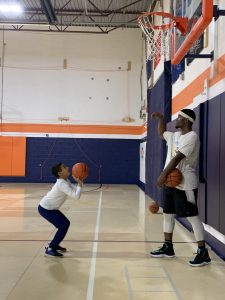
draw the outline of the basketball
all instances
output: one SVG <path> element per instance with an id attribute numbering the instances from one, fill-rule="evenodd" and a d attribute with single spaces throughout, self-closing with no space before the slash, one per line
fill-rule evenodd
<path id="1" fill-rule="evenodd" d="M 159 208 L 159 205 L 154 201 L 152 201 L 149 205 L 149 211 L 154 214 L 158 212 Z"/>
<path id="2" fill-rule="evenodd" d="M 79 180 L 83 180 L 87 178 L 88 176 L 88 167 L 85 163 L 81 162 L 74 164 L 72 168 L 72 175 L 75 177 L 81 179 Z"/>
<path id="3" fill-rule="evenodd" d="M 181 183 L 182 179 L 182 174 L 179 169 L 175 168 L 177 169 L 172 170 L 167 176 L 166 181 L 164 184 L 166 185 L 164 186 L 171 187 L 175 187 L 179 185 Z"/>

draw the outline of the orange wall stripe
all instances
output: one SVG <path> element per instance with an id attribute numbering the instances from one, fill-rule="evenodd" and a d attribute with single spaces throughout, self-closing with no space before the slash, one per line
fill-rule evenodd
<path id="1" fill-rule="evenodd" d="M 185 88 L 177 95 L 173 98 L 172 103 L 172 114 L 174 114 L 192 103 L 195 96 L 199 95 L 204 89 L 204 80 L 209 77 L 210 71 L 209 67 L 206 71 L 205 71 L 199 76 L 189 85 Z"/>
<path id="2" fill-rule="evenodd" d="M 203 92 L 204 88 L 204 81 L 205 79 L 209 79 L 209 87 L 211 87 L 221 80 L 225 78 L 225 54 L 217 60 L 217 66 L 216 75 L 214 78 L 210 79 L 210 68 L 208 68 L 201 74 L 190 84 L 172 99 L 172 114 L 174 114 L 186 107 L 192 103 L 194 98 L 202 92 Z"/>
<path id="3" fill-rule="evenodd" d="M 57 133 L 86 134 L 121 134 L 138 135 L 142 133 L 142 126 L 124 126 L 102 125 L 77 125 L 45 124 L 32 124 L 2 123 L 2 132 L 17 132 L 50 133 Z"/>
<path id="4" fill-rule="evenodd" d="M 26 150 L 26 137 L 2 137 L 1 135 L 0 140 L 0 176 L 25 176 L 25 170 Z"/>
<path id="5" fill-rule="evenodd" d="M 225 55 L 222 56 L 222 57 L 218 59 L 217 63 L 216 76 L 213 78 L 209 80 L 209 84 L 210 88 L 212 86 L 221 80 L 225 78 Z"/>
<path id="6" fill-rule="evenodd" d="M 0 140 L 0 176 L 11 176 L 12 172 L 12 137 L 2 137 L 1 135 Z"/>
<path id="7" fill-rule="evenodd" d="M 26 155 L 26 137 L 13 137 L 13 142 L 12 161 L 12 175 L 15 176 L 25 176 Z"/>
<path id="8" fill-rule="evenodd" d="M 141 131 L 140 134 L 148 133 L 147 132 L 147 123 L 141 127 Z"/>

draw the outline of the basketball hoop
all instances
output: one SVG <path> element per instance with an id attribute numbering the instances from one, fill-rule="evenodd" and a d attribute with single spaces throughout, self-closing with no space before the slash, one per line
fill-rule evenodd
<path id="1" fill-rule="evenodd" d="M 170 60 L 171 55 L 172 41 L 172 31 L 175 26 L 180 30 L 182 34 L 185 34 L 187 30 L 187 18 L 176 17 L 169 13 L 161 12 L 145 12 L 139 16 L 137 20 L 140 27 L 145 35 L 147 43 L 147 59 L 151 60 L 160 58 L 162 55 L 164 58 L 164 60 Z"/>

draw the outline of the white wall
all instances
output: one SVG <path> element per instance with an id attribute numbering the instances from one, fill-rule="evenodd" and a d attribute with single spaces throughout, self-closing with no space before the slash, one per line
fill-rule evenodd
<path id="1" fill-rule="evenodd" d="M 142 125 L 143 121 L 139 117 L 141 105 L 141 93 L 140 76 L 143 56 L 142 49 L 142 39 L 140 29 L 118 29 L 106 35 L 85 34 L 40 33 L 22 32 L 5 32 L 5 65 L 3 71 L 3 122 L 36 123 L 59 123 L 58 117 L 68 116 L 71 124 L 105 124 Z M 136 120 L 132 123 L 121 122 L 122 118 L 127 115 Z M 2 54 L 3 36 L 4 32 L 0 31 L 0 49 Z M 63 69 L 63 59 L 67 59 L 67 69 Z M 131 61 L 131 70 L 127 72 L 128 62 Z"/>

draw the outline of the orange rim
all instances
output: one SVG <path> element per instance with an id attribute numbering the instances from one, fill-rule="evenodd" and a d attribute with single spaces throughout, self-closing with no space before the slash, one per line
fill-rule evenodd
<path id="1" fill-rule="evenodd" d="M 169 13 L 161 12 L 146 12 L 142 14 L 137 18 L 138 23 L 141 23 L 143 18 L 145 17 L 154 15 L 166 17 L 171 19 L 171 21 L 169 24 L 163 25 L 165 24 L 159 25 L 152 25 L 152 28 L 156 30 L 166 30 L 176 25 L 176 17 Z M 149 28 L 151 27 L 147 24 L 145 24 L 144 26 L 145 28 Z"/>

